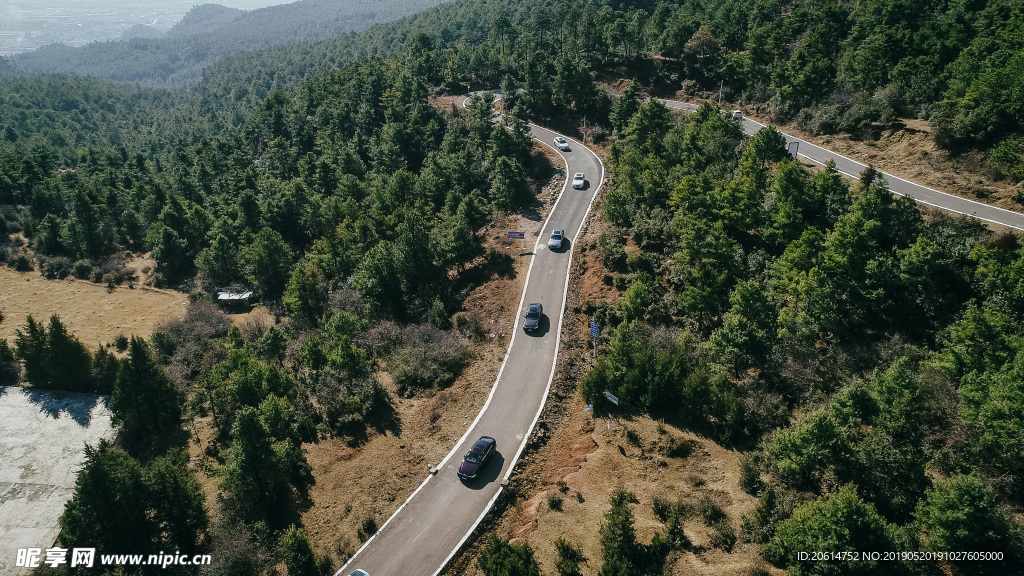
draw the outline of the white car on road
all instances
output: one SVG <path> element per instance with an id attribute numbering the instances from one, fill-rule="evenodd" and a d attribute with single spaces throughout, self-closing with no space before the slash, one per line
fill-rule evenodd
<path id="1" fill-rule="evenodd" d="M 557 250 L 562 248 L 564 238 L 564 234 L 563 230 L 554 230 L 551 234 L 548 244 L 550 250 Z"/>
<path id="2" fill-rule="evenodd" d="M 568 141 L 563 137 L 559 136 L 554 138 L 554 143 L 560 150 L 565 151 L 571 151 Z"/>
<path id="3" fill-rule="evenodd" d="M 583 189 L 585 186 L 585 176 L 583 172 L 579 172 L 574 175 L 572 183 L 574 189 Z"/>

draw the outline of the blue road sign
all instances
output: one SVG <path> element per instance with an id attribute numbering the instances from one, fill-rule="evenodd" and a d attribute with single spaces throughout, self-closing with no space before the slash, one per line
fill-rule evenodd
<path id="1" fill-rule="evenodd" d="M 508 236 L 509 238 L 513 238 L 524 239 L 525 237 L 525 232 L 519 231 L 508 231 Z"/>
<path id="2" fill-rule="evenodd" d="M 592 338 L 597 339 L 599 336 L 599 328 L 597 322 L 590 322 L 589 325 Z"/>
<path id="3" fill-rule="evenodd" d="M 606 391 L 605 394 L 606 398 L 611 402 L 616 405 L 620 404 L 619 403 L 619 399 L 615 396 L 609 392 Z"/>

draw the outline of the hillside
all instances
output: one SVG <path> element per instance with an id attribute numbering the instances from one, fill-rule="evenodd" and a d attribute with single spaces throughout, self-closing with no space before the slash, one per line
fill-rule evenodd
<path id="1" fill-rule="evenodd" d="M 166 33 L 167 38 L 178 38 L 211 33 L 231 24 L 245 16 L 245 11 L 238 9 L 225 7 L 218 4 L 203 4 L 192 8 L 187 14 Z"/>
<path id="2" fill-rule="evenodd" d="M 137 37 L 119 41 L 97 42 L 80 47 L 55 44 L 9 58 L 19 70 L 27 73 L 78 74 L 120 82 L 135 82 L 156 86 L 178 86 L 197 82 L 203 68 L 222 57 L 244 51 L 256 50 L 276 45 L 318 41 L 367 28 L 375 24 L 395 20 L 437 5 L 440 0 L 389 0 L 371 3 L 353 1 L 319 0 L 301 0 L 290 4 L 279 5 L 243 12 L 207 4 L 193 8 L 180 23 L 161 38 Z"/>

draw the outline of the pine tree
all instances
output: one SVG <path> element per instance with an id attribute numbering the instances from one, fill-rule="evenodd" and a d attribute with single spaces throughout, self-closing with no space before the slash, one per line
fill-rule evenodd
<path id="1" fill-rule="evenodd" d="M 140 338 L 133 336 L 129 345 L 127 358 L 121 362 L 114 385 L 111 401 L 112 421 L 121 428 L 119 437 L 129 449 L 144 452 L 155 448 L 178 430 L 181 420 L 181 396 L 174 384 L 157 364 L 148 344 Z"/>

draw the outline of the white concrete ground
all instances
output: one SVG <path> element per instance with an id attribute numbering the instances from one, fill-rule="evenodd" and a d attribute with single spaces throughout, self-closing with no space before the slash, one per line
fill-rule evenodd
<path id="1" fill-rule="evenodd" d="M 77 473 L 84 460 L 84 444 L 96 445 L 101 438 L 113 439 L 114 433 L 106 396 L 48 391 L 28 388 L 0 387 L 0 576 L 28 573 L 28 569 L 16 567 L 17 549 L 35 547 L 45 549 L 53 545 L 59 530 L 58 520 L 73 492 Z"/>

